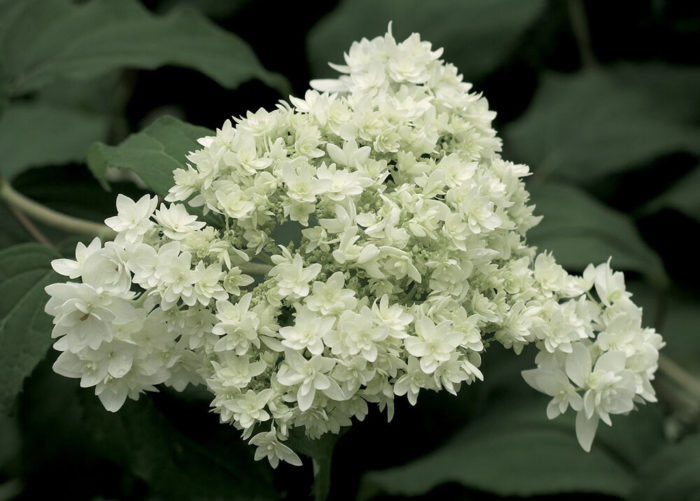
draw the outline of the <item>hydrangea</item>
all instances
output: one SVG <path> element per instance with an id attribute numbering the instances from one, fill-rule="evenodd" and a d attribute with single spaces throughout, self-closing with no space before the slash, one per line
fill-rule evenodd
<path id="1" fill-rule="evenodd" d="M 395 398 L 405 396 L 413 405 L 424 390 L 457 392 L 461 385 L 484 379 L 479 367 L 489 344 L 498 343 L 518 354 L 526 344 L 537 346 L 536 368 L 522 372 L 527 384 L 553 398 L 546 411 L 550 419 L 573 408 L 580 445 L 589 451 L 599 419 L 610 425 L 610 415 L 630 412 L 637 403 L 655 400 L 652 385 L 662 338 L 641 324 L 641 311 L 630 299 L 622 275 L 605 264 L 588 267 L 582 276 L 569 275 L 551 256 L 527 245 L 526 232 L 538 222 L 523 182 L 529 168 L 503 160 L 488 104 L 431 45 L 414 34 L 399 44 L 390 34 L 352 44 L 337 79 L 313 81 L 306 95 L 225 123 L 213 136 L 199 139 L 200 149 L 188 154 L 186 168 L 178 169 L 165 204 L 148 195 L 135 202 L 119 194 L 116 215 L 105 222 L 118 233 L 113 242 L 78 244 L 75 260 L 55 260 L 53 268 L 73 281 L 48 286 L 46 311 L 54 317 L 55 347 L 60 353 L 53 370 L 92 388 L 110 412 L 162 384 L 181 391 L 189 384 L 206 385 L 221 421 L 235 426 L 258 449 L 254 457 L 300 464 L 297 454 L 285 443 L 292 428 L 301 427 L 313 439 L 364 418 L 373 403 L 392 417 Z M 210 216 L 205 224 L 188 206 Z"/>

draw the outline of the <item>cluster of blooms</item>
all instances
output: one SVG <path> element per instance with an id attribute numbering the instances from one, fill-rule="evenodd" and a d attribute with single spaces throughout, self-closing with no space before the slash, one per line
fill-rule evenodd
<path id="1" fill-rule="evenodd" d="M 299 464 L 299 457 L 284 443 L 292 428 L 301 427 L 313 439 L 364 418 L 371 402 L 392 416 L 395 397 L 405 396 L 414 405 L 422 389 L 456 393 L 460 386 L 482 378 L 481 358 L 487 344 L 497 342 L 519 353 L 527 343 L 538 346 L 537 368 L 522 374 L 530 385 L 554 398 L 546 411 L 550 418 L 571 408 L 578 412 L 577 431 L 582 447 L 589 449 L 599 418 L 609 424 L 609 415 L 631 411 L 636 402 L 653 401 L 652 380 L 662 340 L 653 330 L 641 328 L 640 311 L 630 300 L 621 275 L 605 264 L 587 269 L 582 277 L 568 275 L 549 254 L 538 254 L 526 242 L 524 233 L 538 222 L 522 179 L 529 169 L 503 160 L 486 99 L 471 91 L 455 68 L 415 34 L 400 44 L 389 34 L 352 44 L 338 80 L 314 81 L 306 95 L 226 124 L 189 156 L 187 168 L 174 171 L 175 183 L 163 205 L 147 195 L 136 202 L 119 195 L 116 215 L 105 222 L 119 234 L 113 242 L 78 245 L 75 260 L 55 260 L 55 271 L 82 281 L 49 285 L 47 311 L 54 317 L 58 374 L 81 378 L 81 386 L 93 387 L 107 410 L 117 411 L 128 397 L 134 398 L 162 383 L 179 390 L 190 383 L 207 385 L 222 422 L 234 424 L 257 449 L 256 457 Z M 219 224 L 207 224 L 185 210 L 185 201 Z"/>

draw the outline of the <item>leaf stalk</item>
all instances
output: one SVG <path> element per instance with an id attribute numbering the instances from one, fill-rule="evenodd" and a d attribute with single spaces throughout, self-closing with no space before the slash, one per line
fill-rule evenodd
<path id="1" fill-rule="evenodd" d="M 4 200 L 9 206 L 16 209 L 27 216 L 50 226 L 58 228 L 69 232 L 100 237 L 103 241 L 112 239 L 117 235 L 114 231 L 105 225 L 67 215 L 51 209 L 28 198 L 17 191 L 4 179 L 0 179 L 0 199 Z"/>

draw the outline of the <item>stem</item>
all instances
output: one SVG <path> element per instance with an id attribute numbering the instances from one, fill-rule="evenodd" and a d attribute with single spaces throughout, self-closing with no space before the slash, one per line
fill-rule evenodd
<path id="1" fill-rule="evenodd" d="M 315 458 L 312 459 L 314 478 L 312 490 L 313 491 L 314 501 L 325 501 L 328 497 L 330 492 L 331 470 L 331 457 L 319 461 Z"/>
<path id="2" fill-rule="evenodd" d="M 583 0 L 567 0 L 567 4 L 573 32 L 578 47 L 583 67 L 597 67 L 599 64 L 595 56 L 591 45 L 590 34 L 587 17 Z"/>
<path id="3" fill-rule="evenodd" d="M 687 395 L 691 396 L 695 402 L 700 404 L 700 381 L 678 364 L 663 354 L 659 354 L 659 373 L 664 376 L 678 387 L 685 391 Z M 662 331 L 668 309 L 668 294 L 664 291 L 659 291 L 656 298 L 656 317 L 654 320 L 654 328 L 658 331 Z M 673 388 L 669 387 L 665 392 L 667 397 L 673 392 Z M 679 399 L 678 395 L 673 395 L 673 399 L 676 403 Z"/>
<path id="4" fill-rule="evenodd" d="M 663 355 L 660 355 L 659 360 L 659 372 L 695 398 L 700 403 L 700 381 L 671 359 Z"/>
<path id="5" fill-rule="evenodd" d="M 677 386 L 686 391 L 696 402 L 700 403 L 700 381 L 671 359 L 660 353 L 658 363 L 659 373 L 663 375 Z M 668 304 L 668 294 L 664 291 L 659 291 L 657 295 L 657 306 L 656 317 L 654 321 L 654 326 L 657 331 L 662 331 L 663 325 L 666 319 Z"/>
<path id="6" fill-rule="evenodd" d="M 32 218 L 48 225 L 62 229 L 69 232 L 97 236 L 104 240 L 109 240 L 115 237 L 116 233 L 105 225 L 73 217 L 57 212 L 31 200 L 13 189 L 7 181 L 0 179 L 0 199 L 4 200 L 9 206 L 14 208 Z"/>
<path id="7" fill-rule="evenodd" d="M 25 214 L 45 224 L 75 233 L 97 236 L 104 240 L 111 240 L 116 236 L 116 232 L 104 225 L 66 215 L 53 210 L 31 200 L 13 189 L 7 181 L 0 179 L 0 199 L 5 201 L 26 229 L 42 244 L 51 246 L 50 242 L 44 237 L 24 215 Z M 243 272 L 258 275 L 265 275 L 274 267 L 268 264 L 251 262 L 242 262 L 236 264 Z"/>
<path id="8" fill-rule="evenodd" d="M 13 206 L 8 206 L 9 209 L 20 223 L 31 236 L 38 242 L 43 245 L 47 247 L 53 248 L 53 245 L 38 229 L 25 215 Z"/>
<path id="9" fill-rule="evenodd" d="M 675 411 L 680 415 L 682 420 L 689 424 L 697 422 L 700 418 L 700 403 L 687 394 L 679 392 L 672 382 L 660 379 L 653 384 L 660 400 L 665 402 Z"/>
<path id="10" fill-rule="evenodd" d="M 264 276 L 274 267 L 263 263 L 245 262 L 234 264 L 244 272 L 256 275 L 260 275 Z"/>
<path id="11" fill-rule="evenodd" d="M 331 475 L 331 463 L 335 445 L 339 437 L 348 430 L 346 428 L 342 428 L 339 434 L 328 433 L 319 439 L 309 439 L 303 432 L 295 430 L 290 437 L 290 444 L 294 449 L 303 454 L 312 458 L 313 472 L 314 476 L 312 489 L 312 493 L 314 501 L 324 501 L 328 499 L 330 491 Z"/>

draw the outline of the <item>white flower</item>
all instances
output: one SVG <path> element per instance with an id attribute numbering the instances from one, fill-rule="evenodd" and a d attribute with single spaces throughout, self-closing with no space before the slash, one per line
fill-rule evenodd
<path id="1" fill-rule="evenodd" d="M 298 386 L 296 396 L 300 411 L 308 410 L 311 406 L 317 390 L 322 391 L 325 395 L 334 400 L 345 400 L 347 397 L 334 379 L 327 375 L 337 362 L 333 359 L 317 355 L 308 360 L 295 351 L 287 350 L 285 354 L 285 361 L 281 366 L 277 375 L 277 380 L 287 386 Z"/>
<path id="2" fill-rule="evenodd" d="M 435 49 L 416 34 L 399 43 L 389 34 L 351 44 L 338 79 L 311 82 L 317 90 L 227 122 L 212 136 L 198 139 L 199 148 L 185 156 L 164 204 L 156 211 L 156 197 L 117 198 L 117 215 L 106 221 L 118 234 L 113 242 L 78 244 L 75 260 L 55 259 L 53 269 L 76 282 L 50 285 L 46 311 L 53 316 L 55 348 L 61 352 L 54 370 L 93 388 L 107 410 L 116 411 L 126 401 L 163 384 L 180 391 L 190 384 L 206 383 L 214 412 L 257 447 L 255 458 L 301 464 L 297 455 L 283 442 L 294 428 L 303 427 L 307 438 L 317 438 L 365 417 L 370 402 L 393 417 L 395 397 L 405 397 L 414 405 L 422 390 L 457 392 L 461 386 L 483 379 L 481 361 L 495 341 L 519 355 L 529 343 L 537 349 L 536 368 L 522 373 L 529 385 L 551 397 L 546 414 L 551 418 L 574 408 L 578 441 L 588 451 L 600 419 L 610 424 L 610 415 L 631 411 L 634 402 L 654 401 L 653 379 L 663 338 L 643 326 L 641 313 L 625 290 L 624 277 L 606 264 L 588 267 L 582 277 L 570 275 L 549 255 L 527 245 L 527 230 L 539 222 L 523 181 L 530 169 L 503 160 L 489 105 Z M 206 224 L 177 201 L 199 209 L 207 217 Z"/>
<path id="3" fill-rule="evenodd" d="M 463 333 L 452 330 L 452 323 L 449 321 L 444 321 L 437 325 L 428 317 L 423 316 L 416 320 L 415 325 L 417 336 L 409 337 L 405 341 L 407 351 L 412 355 L 419 358 L 421 368 L 426 374 L 430 374 L 434 372 L 442 362 L 449 360 L 454 349 L 462 343 L 463 339 Z"/>
<path id="4" fill-rule="evenodd" d="M 219 264 L 213 264 L 206 266 L 201 260 L 195 267 L 193 271 L 194 293 L 198 302 L 206 307 L 212 299 L 219 300 L 227 299 L 228 295 L 221 283 L 223 279 L 224 275 Z"/>
<path id="5" fill-rule="evenodd" d="M 384 294 L 379 301 L 374 303 L 372 307 L 372 311 L 377 318 L 382 321 L 385 327 L 389 328 L 389 335 L 396 338 L 404 338 L 408 336 L 406 330 L 413 320 L 413 316 L 404 309 L 401 305 L 397 304 L 389 305 L 389 296 Z"/>
<path id="6" fill-rule="evenodd" d="M 360 173 L 356 171 L 352 172 L 342 169 L 337 169 L 332 163 L 330 167 L 323 164 L 320 165 L 316 174 L 319 180 L 325 182 L 325 186 L 324 193 L 327 198 L 336 202 L 342 202 L 348 197 L 355 197 L 359 195 L 363 192 L 363 188 L 371 184 L 371 180 Z"/>
<path id="7" fill-rule="evenodd" d="M 355 140 L 350 140 L 343 143 L 342 148 L 332 143 L 327 143 L 327 151 L 332 160 L 339 165 L 356 169 L 365 164 L 369 158 L 371 150 L 369 146 L 358 147 L 358 146 Z"/>
<path id="8" fill-rule="evenodd" d="M 318 194 L 323 192 L 329 187 L 331 183 L 328 179 L 322 180 L 315 177 L 315 169 L 309 164 L 301 163 L 296 166 L 288 163 L 283 166 L 282 173 L 282 179 L 286 186 L 288 196 L 293 200 L 299 202 L 307 202 L 314 203 Z"/>
<path id="9" fill-rule="evenodd" d="M 165 199 L 166 201 L 171 202 L 183 201 L 190 197 L 193 193 L 199 189 L 201 184 L 198 173 L 191 165 L 187 165 L 187 170 L 183 169 L 175 169 L 173 172 L 175 183 L 169 190 L 169 192 Z"/>
<path id="10" fill-rule="evenodd" d="M 242 190 L 240 186 L 234 182 L 229 180 L 224 180 L 214 183 L 214 193 L 218 206 L 223 213 L 229 217 L 239 219 L 249 217 L 255 210 L 255 204 L 248 194 Z"/>
<path id="11" fill-rule="evenodd" d="M 269 276 L 276 277 L 279 289 L 279 293 L 292 299 L 298 299 L 307 296 L 309 292 L 309 282 L 315 278 L 321 271 L 321 264 L 315 263 L 305 268 L 301 255 L 297 254 L 292 258 L 289 254 L 282 256 L 276 255 L 271 257 L 276 266 L 269 272 Z"/>
<path id="12" fill-rule="evenodd" d="M 76 260 L 64 259 L 56 259 L 51 262 L 52 268 L 58 273 L 73 279 L 81 276 L 83 272 L 84 261 L 94 253 L 98 252 L 102 247 L 100 240 L 96 236 L 87 247 L 82 242 L 78 242 L 75 253 L 76 255 Z"/>
<path id="13" fill-rule="evenodd" d="M 347 310 L 353 310 L 358 303 L 353 290 L 343 288 L 344 284 L 344 276 L 342 272 L 336 272 L 324 282 L 314 282 L 312 286 L 312 293 L 306 297 L 305 302 L 308 309 L 312 311 L 319 312 L 323 315 L 338 315 Z"/>
<path id="14" fill-rule="evenodd" d="M 66 350 L 58 357 L 53 366 L 54 371 L 67 377 L 76 378 L 81 378 L 80 386 L 84 388 L 94 386 L 108 378 L 121 378 L 129 372 L 133 364 L 135 348 L 133 345 L 121 342 L 103 343 L 96 349 L 81 350 L 77 354 Z"/>
<path id="15" fill-rule="evenodd" d="M 186 234 L 192 231 L 197 230 L 205 226 L 205 223 L 197 221 L 197 217 L 188 213 L 184 205 L 173 204 L 168 207 L 162 204 L 160 208 L 155 211 L 155 220 L 160 225 L 165 236 L 173 240 L 180 240 L 184 238 Z"/>
<path id="16" fill-rule="evenodd" d="M 625 368 L 626 357 L 623 352 L 614 351 L 605 353 L 599 357 L 594 368 L 589 350 L 582 343 L 576 343 L 566 361 L 566 372 L 569 378 L 579 387 L 585 390 L 583 401 L 583 407 L 579 412 L 576 423 L 578 440 L 584 450 L 589 451 L 597 425 L 597 420 L 602 419 L 606 424 L 611 425 L 609 414 L 617 414 L 630 412 L 634 405 L 633 401 L 636 390 L 635 381 L 632 372 Z"/>
<path id="17" fill-rule="evenodd" d="M 312 355 L 319 355 L 323 353 L 325 347 L 322 340 L 335 323 L 335 318 L 322 316 L 315 313 L 308 308 L 297 304 L 296 309 L 294 325 L 280 328 L 279 333 L 283 339 L 282 344 L 286 347 L 301 351 L 307 348 Z"/>
<path id="18" fill-rule="evenodd" d="M 99 292 L 87 284 L 67 283 L 49 285 L 45 289 L 50 298 L 46 305 L 45 310 L 48 314 L 53 316 L 54 327 L 52 333 L 53 338 L 64 336 L 53 346 L 60 351 L 70 351 L 77 352 L 86 347 L 97 349 L 104 342 L 110 341 L 113 336 L 113 326 L 130 322 L 136 317 L 136 313 L 132 305 L 126 300 Z"/>
<path id="19" fill-rule="evenodd" d="M 257 314 L 249 310 L 252 294 L 248 293 L 240 298 L 235 305 L 228 301 L 222 300 L 216 302 L 217 318 L 219 322 L 213 327 L 212 332 L 222 337 L 216 344 L 215 351 L 234 351 L 238 355 L 246 355 L 251 345 L 259 347 L 260 343 L 257 332 L 259 321 Z"/>
<path id="20" fill-rule="evenodd" d="M 597 266 L 589 265 L 584 272 L 583 279 L 594 284 L 599 298 L 604 305 L 609 306 L 616 301 L 627 298 L 630 294 L 626 292 L 625 288 L 624 275 L 619 272 L 611 272 L 610 259 L 605 263 Z"/>
<path id="21" fill-rule="evenodd" d="M 228 400 L 223 404 L 232 414 L 236 422 L 245 429 L 249 428 L 258 422 L 263 422 L 270 419 L 270 414 L 263 409 L 274 392 L 270 388 L 257 393 L 253 390 L 249 390 Z"/>
<path id="22" fill-rule="evenodd" d="M 106 290 L 115 295 L 118 295 L 126 298 L 131 296 L 130 292 L 131 282 L 131 276 L 125 262 L 126 254 L 122 248 L 112 242 L 107 242 L 104 247 L 98 251 L 92 253 L 86 258 L 82 264 L 82 282 L 100 290 Z"/>
<path id="23" fill-rule="evenodd" d="M 256 461 L 266 457 L 272 467 L 276 468 L 280 460 L 285 461 L 292 465 L 299 466 L 302 464 L 300 458 L 288 447 L 280 442 L 273 427 L 272 431 L 258 433 L 250 439 L 249 444 L 256 446 L 255 459 Z"/>
<path id="24" fill-rule="evenodd" d="M 569 296 L 574 297 L 579 296 L 584 292 L 582 287 L 578 286 L 560 265 L 558 265 L 551 254 L 542 253 L 538 255 L 535 261 L 534 274 L 535 279 L 541 284 L 543 288 L 549 291 L 563 293 L 564 297 Z"/>
<path id="25" fill-rule="evenodd" d="M 180 247 L 178 242 L 171 242 L 163 246 L 158 250 L 146 244 L 138 244 L 130 249 L 127 260 L 127 266 L 133 274 L 133 282 L 140 285 L 145 288 L 151 288 L 157 285 L 159 282 L 156 272 L 159 262 L 168 260 L 176 257 L 179 252 Z"/>
<path id="26" fill-rule="evenodd" d="M 379 351 L 378 344 L 388 337 L 389 330 L 377 323 L 371 311 L 367 306 L 363 306 L 359 313 L 351 311 L 344 311 L 339 318 L 337 328 L 328 332 L 324 338 L 326 345 L 330 347 L 334 355 L 349 356 L 361 355 L 369 362 L 375 362 Z"/>
<path id="27" fill-rule="evenodd" d="M 242 273 L 240 267 L 232 267 L 226 274 L 223 280 L 223 289 L 230 294 L 237 296 L 240 295 L 240 287 L 244 287 L 253 283 L 254 281 L 253 277 Z"/>
<path id="28" fill-rule="evenodd" d="M 165 310 L 173 307 L 178 301 L 182 300 L 185 305 L 192 306 L 196 303 L 196 296 L 194 292 L 194 281 L 195 277 L 191 265 L 192 257 L 189 252 L 182 252 L 176 255 L 173 253 L 168 260 L 159 260 L 156 269 L 156 275 L 159 279 L 158 288 L 158 292 L 161 297 L 161 307 Z"/>
<path id="29" fill-rule="evenodd" d="M 409 357 L 406 371 L 396 382 L 394 386 L 394 393 L 398 396 L 406 395 L 411 405 L 416 405 L 419 392 L 423 388 L 430 388 L 434 383 L 430 376 L 423 371 L 417 358 L 413 357 Z"/>
<path id="30" fill-rule="evenodd" d="M 540 368 L 522 371 L 522 376 L 527 383 L 537 390 L 549 396 L 553 397 L 547 407 L 546 413 L 548 418 L 552 419 L 561 414 L 565 413 L 569 406 L 578 411 L 582 409 L 583 405 L 583 398 L 576 392 L 576 388 L 572 385 L 564 371 L 558 368 L 551 368 L 543 367 Z"/>
<path id="31" fill-rule="evenodd" d="M 128 243 L 133 243 L 137 241 L 148 231 L 155 225 L 150 219 L 156 208 L 158 201 L 157 197 L 152 197 L 145 195 L 136 202 L 121 194 L 118 194 L 116 203 L 118 215 L 105 220 L 105 224 L 122 235 Z"/>
<path id="32" fill-rule="evenodd" d="M 219 355 L 219 361 L 211 361 L 214 368 L 214 375 L 208 381 L 208 385 L 216 387 L 220 387 L 227 390 L 234 388 L 239 389 L 244 387 L 255 377 L 263 373 L 266 368 L 265 362 L 261 360 L 251 362 L 249 356 L 238 356 L 230 352 L 223 352 Z"/>

